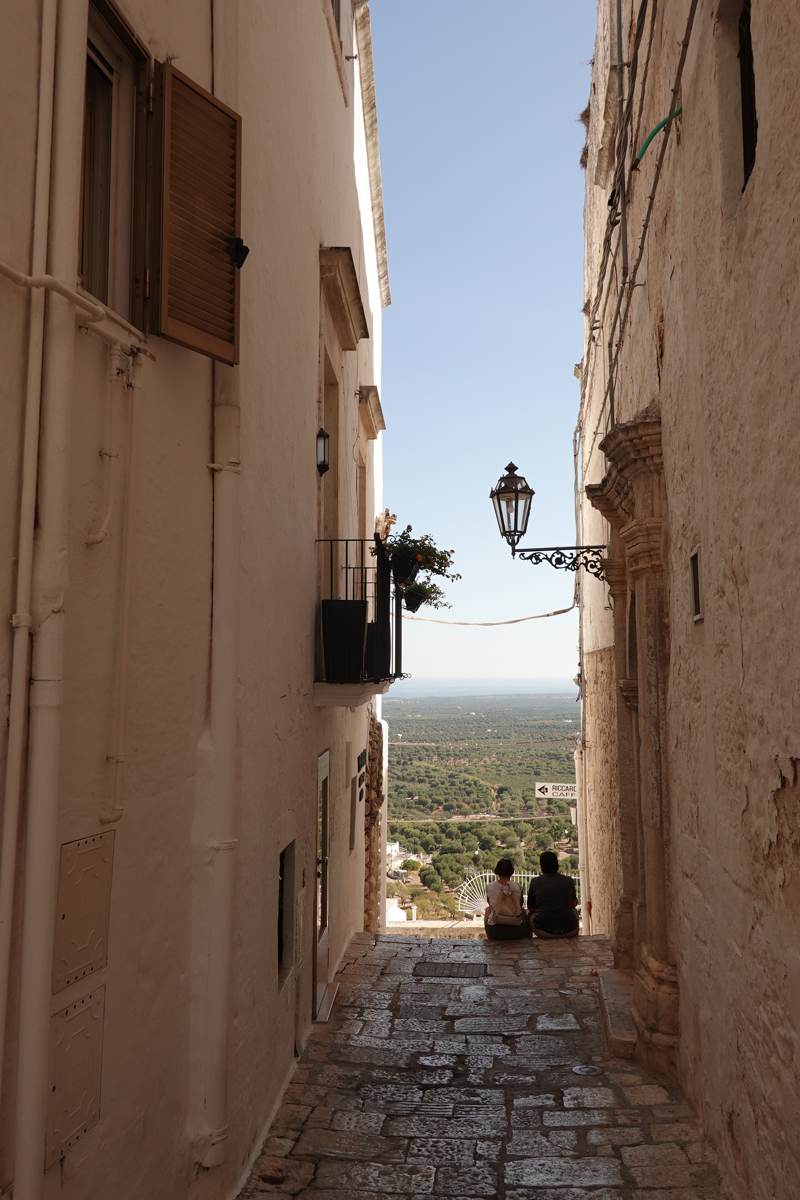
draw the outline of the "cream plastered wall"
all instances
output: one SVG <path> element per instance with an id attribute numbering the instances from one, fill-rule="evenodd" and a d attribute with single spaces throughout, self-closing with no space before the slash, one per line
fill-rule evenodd
<path id="1" fill-rule="evenodd" d="M 37 118 L 36 87 L 39 59 L 39 20 L 35 5 L 16 4 L 2 15 L 7 35 L 0 39 L 0 105 L 5 113 L 16 113 L 15 122 L 4 121 L 0 142 L 3 179 L 14 180 L 14 188 L 4 188 L 0 212 L 0 257 L 24 270 L 31 255 L 31 214 L 33 203 Z M 15 606 L 17 535 L 19 520 L 19 459 L 22 441 L 29 303 L 24 295 L 4 280 L 0 282 L 0 339 L 2 367 L 1 394 L 3 434 L 0 440 L 0 621 L 5 635 L 0 638 L 0 699 L 3 735 L 0 739 L 0 771 L 5 779 L 7 748 L 5 729 L 8 721 L 11 661 L 11 619 Z M 0 1110 L 0 1152 L 7 1163 L 12 1131 L 7 1118 L 9 1093 L 14 1089 L 19 1008 L 16 990 L 9 998 L 6 1049 L 3 1067 L 3 1106 Z M 15 912 L 11 970 L 15 977 L 19 970 L 18 935 L 22 917 L 18 905 Z M 0 1187 L 8 1182 L 7 1167 L 0 1176 Z"/>
<path id="2" fill-rule="evenodd" d="M 618 420 L 630 420 L 649 406 L 661 414 L 667 506 L 666 568 L 669 594 L 668 773 L 671 815 L 671 887 L 680 995 L 679 1078 L 717 1145 L 727 1188 L 735 1199 L 790 1200 L 800 1178 L 800 953 L 800 843 L 797 836 L 799 747 L 796 654 L 800 622 L 796 594 L 799 548 L 797 272 L 800 255 L 796 201 L 800 173 L 791 135 L 799 98 L 794 50 L 800 37 L 800 13 L 787 1 L 752 0 L 752 30 L 758 133 L 755 167 L 743 193 L 735 30 L 740 5 L 699 4 L 680 92 L 683 113 L 670 141 L 620 363 Z M 601 3 L 593 79 L 586 208 L 587 299 L 593 295 L 611 181 L 601 168 L 604 101 L 615 5 Z M 637 145 L 666 114 L 689 6 L 655 8 L 651 53 L 644 83 L 642 65 L 651 31 L 649 13 L 637 82 L 644 98 Z M 634 258 L 660 145 L 649 148 L 628 196 L 629 245 Z M 700 545 L 704 620 L 692 620 L 689 554 Z M 593 427 L 601 412 L 602 369 L 588 386 L 583 408 Z M 631 45 L 631 4 L 622 4 L 626 57 Z"/>
<path id="3" fill-rule="evenodd" d="M 341 533 L 357 537 L 356 446 L 367 464 L 369 526 L 380 501 L 380 459 L 359 430 L 357 388 L 380 383 L 380 299 L 360 102 L 355 70 L 351 4 L 342 3 L 342 53 L 334 46 L 323 0 L 266 3 L 120 0 L 119 10 L 156 59 L 172 55 L 181 72 L 212 88 L 212 10 L 216 8 L 215 91 L 243 115 L 242 232 L 251 252 L 241 276 L 241 365 L 236 369 L 241 409 L 241 539 L 237 834 L 225 1164 L 208 1171 L 196 1166 L 203 1089 L 201 1036 L 192 1013 L 192 932 L 204 919 L 191 843 L 197 794 L 197 745 L 208 722 L 212 576 L 214 367 L 208 359 L 154 337 L 149 344 L 158 361 L 144 363 L 135 546 L 125 811 L 116 827 L 104 1028 L 101 1119 L 46 1177 L 47 1198 L 228 1196 L 255 1148 L 311 1023 L 318 755 L 331 752 L 330 898 L 331 972 L 353 933 L 363 928 L 363 803 L 350 852 L 350 782 L 357 754 L 367 746 L 368 707 L 317 709 L 313 704 L 319 482 L 314 439 L 319 423 L 320 245 L 352 247 L 371 338 L 341 356 Z M 103 446 L 107 445 L 107 347 L 94 336 L 77 332 L 70 482 L 70 581 L 66 604 L 65 702 L 62 729 L 59 842 L 102 831 L 99 816 L 113 785 L 121 563 L 128 434 L 127 402 L 119 397 L 115 510 L 107 540 L 87 548 L 84 537 L 101 522 L 105 504 Z M 27 269 L 36 121 L 38 46 L 36 6 L 13 0 L 2 44 L 2 89 L 11 89 L 20 120 L 0 148 L 3 175 L 19 181 L 0 206 L 0 258 Z M 28 295 L 1 280 L 4 422 L 0 618 L 8 629 L 12 606 Z M 293 840 L 301 959 L 279 990 L 277 963 L 278 858 Z M 1 1186 L 12 1181 L 17 953 L 15 944 L 3 1098 Z M 0 639 L 0 674 L 7 675 L 9 639 Z M 235 76 L 236 99 L 224 93 Z"/>

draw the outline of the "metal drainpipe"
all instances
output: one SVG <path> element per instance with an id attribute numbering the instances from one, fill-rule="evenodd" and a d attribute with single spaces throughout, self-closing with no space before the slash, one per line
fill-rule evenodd
<path id="1" fill-rule="evenodd" d="M 72 305 L 54 293 L 48 298 L 44 348 L 38 499 L 38 535 L 35 545 L 32 592 L 33 643 L 30 702 L 28 793 L 22 940 L 16 1118 L 14 1156 L 14 1200 L 41 1200 L 47 1105 L 51 981 L 57 878 L 59 757 L 64 636 L 64 601 L 67 588 L 67 540 L 75 319 Z M 83 118 L 88 0 L 61 0 L 57 28 L 51 203 L 48 270 L 60 280 L 75 280 L 78 258 Z"/>
<path id="2" fill-rule="evenodd" d="M 113 512 L 114 488 L 114 463 L 118 455 L 114 448 L 115 442 L 115 401 L 121 373 L 120 362 L 120 345 L 112 342 L 109 347 L 109 442 L 107 450 L 101 450 L 101 454 L 106 457 L 106 483 L 107 489 L 106 508 L 100 528 L 96 533 L 88 534 L 85 540 L 87 546 L 99 544 L 104 541 L 107 536 Z"/>
<path id="3" fill-rule="evenodd" d="M 210 1143 L 201 1163 L 207 1169 L 224 1163 L 227 1118 L 228 1035 L 232 960 L 231 950 L 234 889 L 234 852 L 236 845 L 238 640 L 240 548 L 239 489 L 239 407 L 233 403 L 224 403 L 214 406 L 215 462 L 209 465 L 214 472 L 213 583 L 210 708 L 210 731 L 214 754 L 214 780 L 209 824 L 209 849 L 213 854 L 210 913 L 206 972 L 204 1105 Z M 215 364 L 215 379 L 224 369 Z"/>
<path id="4" fill-rule="evenodd" d="M 120 660 L 118 688 L 116 741 L 114 758 L 115 766 L 113 802 L 100 816 L 101 823 L 108 824 L 121 819 L 124 809 L 124 784 L 130 651 L 136 488 L 136 474 L 140 412 L 141 374 L 142 358 L 136 354 L 133 359 L 130 386 L 130 423 L 122 588 L 120 627 Z"/>
<path id="5" fill-rule="evenodd" d="M 208 851 L 213 855 L 205 982 L 204 1031 L 204 1116 L 210 1140 L 201 1163 L 206 1169 L 221 1165 L 226 1158 L 227 1116 L 228 1039 L 230 1014 L 238 768 L 237 741 L 238 717 L 238 642 L 240 561 L 239 438 L 238 370 L 213 363 L 214 429 L 214 489 L 210 715 L 210 736 L 213 749 L 214 774 L 208 819 Z M 212 0 L 212 92 L 235 108 L 238 101 L 238 0 Z"/>
<path id="6" fill-rule="evenodd" d="M 15 611 L 12 620 L 14 628 L 0 871 L 0 1090 L 2 1086 L 7 1004 L 18 825 L 28 703 L 31 580 L 35 518 L 44 321 L 46 297 L 43 288 L 30 293 L 30 306 L 18 545 L 18 564 Z M 43 0 L 42 10 L 38 118 L 32 236 L 31 275 L 43 275 L 47 268 L 47 233 L 48 229 L 56 31 L 57 0 Z"/>

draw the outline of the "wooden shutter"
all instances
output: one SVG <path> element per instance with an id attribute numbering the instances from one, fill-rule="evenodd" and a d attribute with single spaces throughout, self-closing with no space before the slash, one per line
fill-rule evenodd
<path id="1" fill-rule="evenodd" d="M 234 242 L 240 235 L 240 195 L 241 117 L 167 63 L 161 69 L 161 134 L 162 186 L 161 190 L 159 274 L 155 290 L 157 332 L 162 336 L 231 365 L 238 363 L 239 301 L 239 274 L 234 261 Z"/>

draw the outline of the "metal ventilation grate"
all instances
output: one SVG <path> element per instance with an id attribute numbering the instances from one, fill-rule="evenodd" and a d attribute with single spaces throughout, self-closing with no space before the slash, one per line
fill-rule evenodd
<path id="1" fill-rule="evenodd" d="M 428 962 L 423 961 L 415 965 L 413 973 L 415 976 L 435 979 L 446 978 L 472 979 L 483 977 L 486 973 L 486 963 Z"/>

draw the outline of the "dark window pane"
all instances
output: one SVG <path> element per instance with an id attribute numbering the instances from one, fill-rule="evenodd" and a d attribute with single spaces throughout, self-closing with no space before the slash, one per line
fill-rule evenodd
<path id="1" fill-rule="evenodd" d="M 746 185 L 755 163 L 758 121 L 756 114 L 754 67 L 751 33 L 751 7 L 750 0 L 745 0 L 739 22 L 739 56 L 740 65 L 744 172 L 743 190 Z"/>
<path id="2" fill-rule="evenodd" d="M 90 56 L 87 63 L 84 138 L 83 192 L 81 274 L 83 285 L 91 294 L 106 304 L 108 297 L 109 240 L 113 85 L 109 77 Z"/>
<path id="3" fill-rule="evenodd" d="M 285 851 L 281 851 L 279 860 L 278 901 L 277 939 L 278 953 L 278 967 L 282 967 L 284 954 L 284 905 L 285 901 L 284 897 L 285 869 L 286 865 L 285 860 Z"/>

